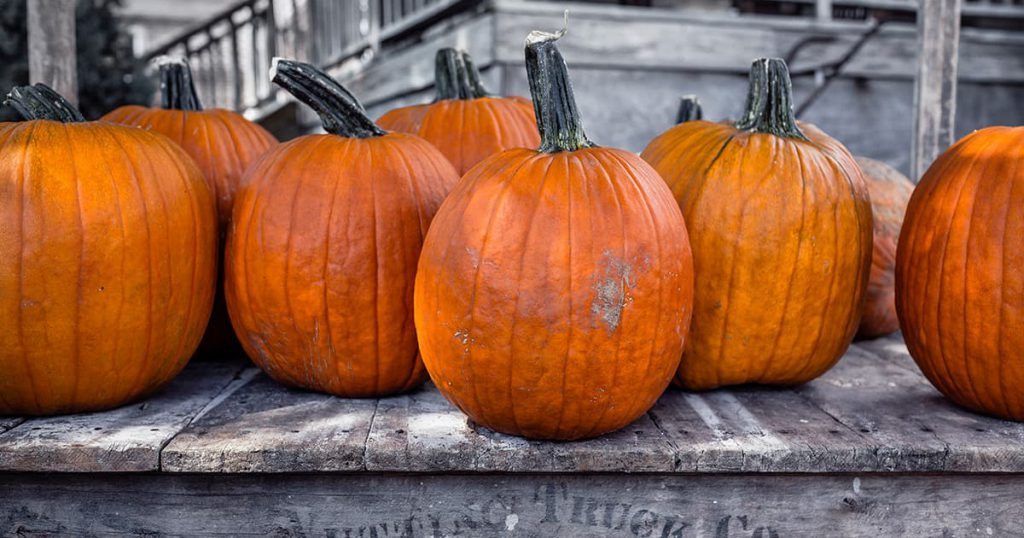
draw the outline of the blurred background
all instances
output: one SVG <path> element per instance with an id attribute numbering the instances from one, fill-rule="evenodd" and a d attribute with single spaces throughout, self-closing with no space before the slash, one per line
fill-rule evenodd
<path id="1" fill-rule="evenodd" d="M 285 139 L 318 129 L 317 119 L 273 89 L 266 77 L 272 56 L 292 57 L 318 64 L 346 83 L 376 117 L 392 107 L 432 100 L 433 56 L 438 47 L 458 46 L 471 52 L 493 93 L 528 94 L 522 56 L 523 38 L 533 29 L 555 30 L 562 25 L 562 11 L 570 9 L 569 34 L 561 41 L 590 138 L 599 144 L 637 151 L 673 123 L 680 94 L 698 94 L 710 120 L 734 117 L 743 106 L 749 63 L 758 56 L 786 57 L 793 71 L 799 118 L 816 124 L 846 144 L 853 153 L 881 159 L 908 174 L 913 125 L 917 0 L 639 0 L 568 2 L 498 0 L 78 0 L 76 14 L 80 109 L 91 119 L 124 103 L 151 103 L 155 91 L 147 61 L 165 53 L 189 58 L 204 106 L 239 110 Z M 963 0 L 955 130 L 958 137 L 984 125 L 1024 125 L 1024 0 Z M 27 82 L 26 0 L 0 0 L 0 89 Z"/>

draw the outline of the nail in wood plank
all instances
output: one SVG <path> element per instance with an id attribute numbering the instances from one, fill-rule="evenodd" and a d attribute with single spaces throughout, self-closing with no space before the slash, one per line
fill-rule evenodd
<path id="1" fill-rule="evenodd" d="M 143 401 L 105 412 L 30 419 L 0 435 L 0 471 L 108 472 L 154 471 L 159 468 L 160 449 L 198 412 L 226 386 L 241 369 L 239 363 L 194 363 L 160 392 Z"/>

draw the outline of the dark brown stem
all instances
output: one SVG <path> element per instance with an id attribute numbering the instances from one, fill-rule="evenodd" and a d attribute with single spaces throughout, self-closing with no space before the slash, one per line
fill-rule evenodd
<path id="1" fill-rule="evenodd" d="M 776 58 L 760 58 L 753 63 L 750 73 L 750 84 L 744 117 L 736 125 L 737 129 L 792 138 L 807 139 L 797 125 L 793 109 L 792 86 L 787 66 L 784 60 Z"/>
<path id="2" fill-rule="evenodd" d="M 59 94 L 48 86 L 40 82 L 32 86 L 17 86 L 13 88 L 4 100 L 4 104 L 10 106 L 26 120 L 50 120 L 65 123 L 71 123 L 86 122 L 85 118 L 78 110 Z"/>
<path id="3" fill-rule="evenodd" d="M 550 153 L 562 151 L 572 151 L 595 146 L 585 134 L 565 62 L 555 42 L 564 35 L 566 31 L 564 27 L 560 32 L 552 33 L 536 31 L 530 33 L 526 40 L 525 60 L 531 93 L 541 140 L 540 151 Z"/>
<path id="4" fill-rule="evenodd" d="M 161 94 L 161 107 L 168 110 L 201 111 L 202 107 L 195 89 L 190 68 L 186 60 L 182 58 L 173 58 L 164 56 L 155 60 L 159 70 Z"/>
<path id="5" fill-rule="evenodd" d="M 366 115 L 362 106 L 352 94 L 325 72 L 309 64 L 275 57 L 271 71 L 272 81 L 287 91 L 316 112 L 321 119 L 324 130 L 329 133 L 351 138 L 369 138 L 387 134 Z"/>

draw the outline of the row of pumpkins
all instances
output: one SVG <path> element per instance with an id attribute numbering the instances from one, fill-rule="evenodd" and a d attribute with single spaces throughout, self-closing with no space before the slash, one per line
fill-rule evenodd
<path id="1" fill-rule="evenodd" d="M 163 108 L 124 107 L 93 123 L 44 85 L 14 88 L 7 101 L 29 121 L 0 125 L 0 414 L 58 414 L 111 408 L 152 393 L 180 372 L 203 337 L 218 288 L 218 258 L 223 255 L 223 289 L 231 324 L 246 352 L 271 377 L 287 385 L 349 397 L 383 396 L 413 389 L 430 377 L 442 393 L 475 421 L 498 431 L 534 438 L 579 440 L 623 428 L 649 409 L 671 382 L 693 391 L 746 383 L 794 386 L 820 376 L 840 358 L 856 334 L 875 336 L 902 328 L 911 353 L 934 385 L 959 404 L 998 416 L 1024 420 L 1024 165 L 1024 129 L 992 127 L 967 136 L 940 157 L 917 187 L 884 164 L 854 159 L 842 145 L 812 125 L 795 121 L 787 65 L 777 58 L 754 61 L 745 113 L 737 122 L 704 122 L 694 101 L 684 101 L 680 123 L 652 141 L 641 155 L 593 144 L 585 135 L 555 33 L 531 32 L 525 45 L 531 100 L 487 94 L 469 57 L 449 48 L 437 53 L 437 100 L 389 112 L 375 123 L 347 90 L 313 65 L 276 59 L 271 79 L 320 116 L 325 132 L 278 144 L 269 133 L 230 111 L 201 109 L 184 61 L 161 62 Z"/>

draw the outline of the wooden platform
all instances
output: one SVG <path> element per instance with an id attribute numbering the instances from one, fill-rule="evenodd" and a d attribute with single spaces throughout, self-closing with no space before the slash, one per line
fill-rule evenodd
<path id="1" fill-rule="evenodd" d="M 702 394 L 670 389 L 647 415 L 618 433 L 582 443 L 541 443 L 498 434 L 469 422 L 430 386 L 411 394 L 377 400 L 347 400 L 282 388 L 247 364 L 197 362 L 154 399 L 105 413 L 42 419 L 0 417 L 0 534 L 264 534 L 354 537 L 471 535 L 648 536 L 928 536 L 1005 535 L 1024 531 L 1024 425 L 978 416 L 949 404 L 925 381 L 898 338 L 855 344 L 837 366 L 821 379 L 794 389 L 745 387 Z"/>

